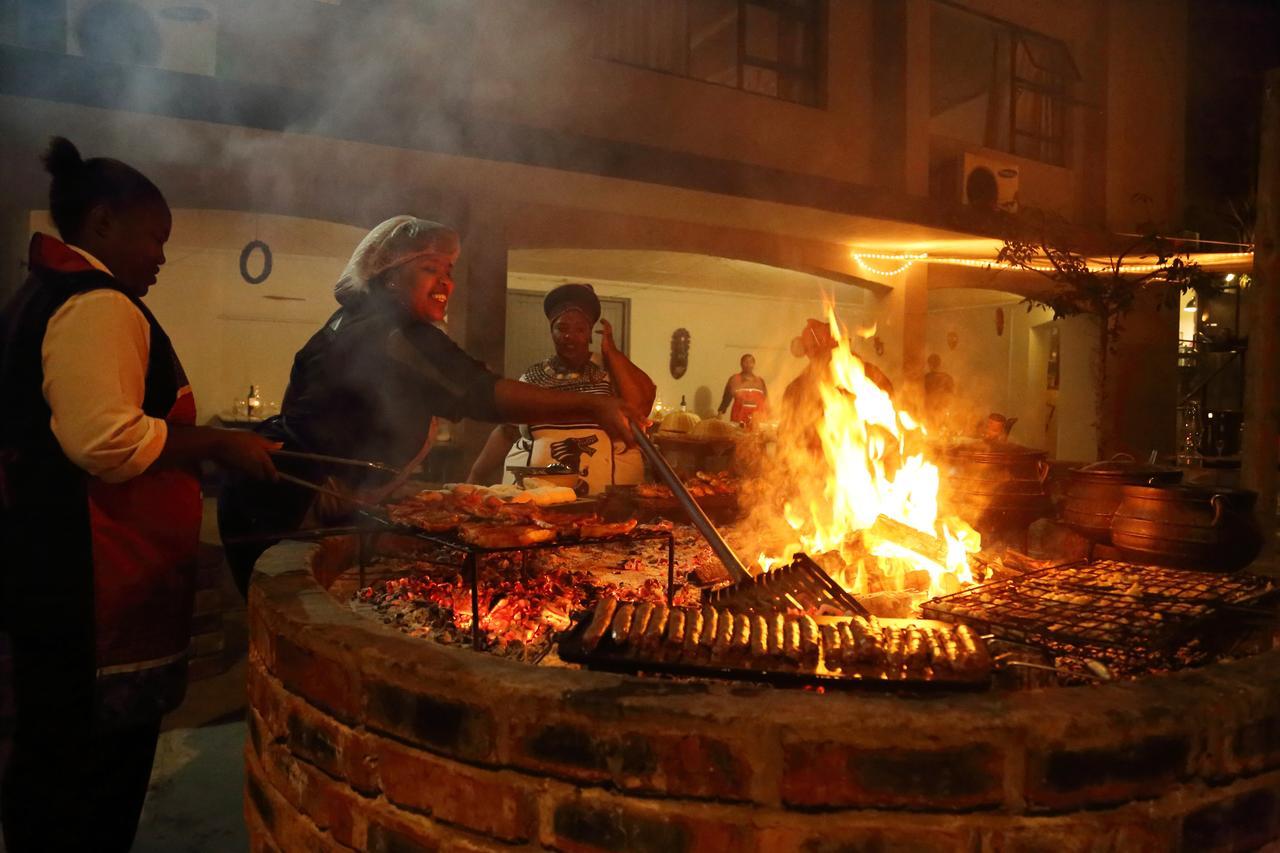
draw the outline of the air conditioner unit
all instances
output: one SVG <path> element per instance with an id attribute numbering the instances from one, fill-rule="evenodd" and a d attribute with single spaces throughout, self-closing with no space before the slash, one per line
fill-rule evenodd
<path id="1" fill-rule="evenodd" d="M 1018 211 L 1019 168 L 1016 164 L 985 155 L 965 152 L 962 158 L 960 197 L 965 204 L 978 208 L 1014 213 Z"/>
<path id="2" fill-rule="evenodd" d="M 150 66 L 172 71 L 211 76 L 215 74 L 218 20 L 213 0 L 66 0 L 67 24 L 67 50 L 69 54 L 125 64 Z"/>

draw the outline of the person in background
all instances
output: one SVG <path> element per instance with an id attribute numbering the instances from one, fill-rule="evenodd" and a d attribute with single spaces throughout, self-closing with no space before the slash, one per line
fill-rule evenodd
<path id="1" fill-rule="evenodd" d="M 441 328 L 455 284 L 452 273 L 461 249 L 458 234 L 446 225 L 402 214 L 380 223 L 360 242 L 333 290 L 339 308 L 295 356 L 280 415 L 263 422 L 259 430 L 290 450 L 376 462 L 407 472 L 416 470 L 431 446 L 435 418 L 546 423 L 592 423 L 629 444 L 631 421 L 644 422 L 644 413 L 616 397 L 554 390 L 501 378 L 456 345 Z M 219 500 L 219 523 L 232 571 L 242 592 L 246 592 L 255 560 L 273 541 L 271 534 L 298 528 L 317 502 L 315 493 L 292 483 L 263 484 L 244 480 L 229 484 Z M 382 481 L 371 481 L 358 469 L 281 459 L 281 470 L 314 483 L 325 480 L 330 487 L 365 501 L 382 500 L 389 487 Z M 343 508 L 320 502 L 318 523 L 338 520 Z"/>
<path id="2" fill-rule="evenodd" d="M 950 408 L 954 393 L 954 380 L 951 375 L 941 370 L 942 359 L 937 353 L 929 355 L 927 362 L 929 369 L 924 378 L 924 402 L 926 426 L 932 431 L 941 433 L 946 431 L 950 415 Z"/>
<path id="3" fill-rule="evenodd" d="M 127 851 L 131 846 L 146 793 L 162 715 L 179 704 L 184 694 L 202 504 L 197 465 L 207 459 L 263 480 L 274 477 L 270 441 L 249 433 L 195 426 L 195 400 L 168 337 L 142 301 L 164 262 L 172 217 L 162 193 L 147 177 L 117 159 L 83 159 L 71 141 L 54 137 L 43 161 L 52 178 L 49 209 L 62 240 L 37 232 L 30 243 L 29 277 L 0 313 L 0 398 L 6 402 L 0 425 L 0 546 L 4 555 L 2 615 L 11 638 L 16 719 L 12 752 L 0 792 L 0 812 L 7 851 Z"/>
<path id="4" fill-rule="evenodd" d="M 656 395 L 656 384 L 617 348 L 610 323 L 601 317 L 601 303 L 590 284 L 570 283 L 551 290 L 543 300 L 555 355 L 526 369 L 519 381 L 537 387 L 618 399 L 635 412 L 649 412 Z M 589 494 L 602 493 L 607 486 L 641 483 L 644 476 L 643 460 L 634 446 L 616 444 L 598 421 L 586 420 L 576 423 L 530 422 L 523 428 L 508 423 L 494 429 L 471 469 L 467 482 L 492 481 L 499 462 L 505 458 L 506 466 L 545 467 L 555 464 L 564 465 L 585 479 Z M 592 330 L 598 322 L 600 326 L 602 367 L 592 362 Z"/>
<path id="5" fill-rule="evenodd" d="M 726 383 L 722 399 L 717 414 L 722 415 L 732 406 L 729 419 L 749 430 L 752 426 L 755 418 L 763 415 L 767 410 L 767 387 L 763 378 L 754 374 L 756 360 L 752 354 L 744 354 L 740 360 L 740 372 L 731 376 Z"/>

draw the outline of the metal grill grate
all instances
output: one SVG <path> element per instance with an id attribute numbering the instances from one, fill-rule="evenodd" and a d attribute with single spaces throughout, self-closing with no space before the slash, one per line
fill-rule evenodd
<path id="1" fill-rule="evenodd" d="M 1093 564 L 1060 566 L 1030 575 L 976 587 L 926 602 L 921 608 L 927 617 L 966 623 L 986 633 L 1023 642 L 1049 642 L 1155 652 L 1169 650 L 1191 639 L 1201 625 L 1223 614 L 1242 611 L 1242 606 L 1267 594 L 1275 588 L 1269 580 L 1253 576 L 1231 577 L 1103 560 Z"/>

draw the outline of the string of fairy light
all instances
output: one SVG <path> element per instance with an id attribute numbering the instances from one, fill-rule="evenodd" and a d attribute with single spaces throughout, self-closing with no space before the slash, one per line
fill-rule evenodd
<path id="1" fill-rule="evenodd" d="M 877 253 L 853 251 L 851 256 L 860 269 L 870 274 L 885 278 L 890 278 L 904 273 L 917 263 L 939 264 L 988 269 L 1018 269 L 1017 265 L 992 259 L 983 259 L 937 256 L 932 256 L 927 253 Z M 1253 252 L 1224 252 L 1196 258 L 1202 263 L 1230 263 L 1252 258 Z M 1120 274 L 1142 274 L 1164 269 L 1169 264 L 1149 263 L 1122 263 L 1119 267 Z M 1089 263 L 1089 270 L 1096 272 L 1115 270 L 1115 264 L 1103 262 Z M 1039 263 L 1034 262 L 1029 265 L 1033 270 L 1049 272 L 1055 268 L 1048 262 Z M 882 268 L 885 263 L 893 264 L 892 268 Z"/>

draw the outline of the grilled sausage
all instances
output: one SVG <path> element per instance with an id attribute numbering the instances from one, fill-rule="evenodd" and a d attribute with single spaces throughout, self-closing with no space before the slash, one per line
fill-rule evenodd
<path id="1" fill-rule="evenodd" d="M 605 632 L 611 623 L 619 601 L 611 596 L 600 599 L 595 609 L 592 621 L 584 633 L 582 642 L 585 650 L 589 652 L 595 649 L 603 637 Z"/>
<path id="2" fill-rule="evenodd" d="M 757 614 L 751 621 L 750 654 L 753 663 L 762 666 L 766 665 L 769 646 L 768 636 L 770 632 L 770 626 L 771 620 L 762 615 Z"/>
<path id="3" fill-rule="evenodd" d="M 723 662 L 733 642 L 735 621 L 739 618 L 728 610 L 719 610 L 717 617 L 717 622 L 714 641 L 711 650 L 712 660 Z"/>
<path id="4" fill-rule="evenodd" d="M 704 620 L 703 611 L 700 609 L 687 612 L 683 646 L 680 651 L 680 656 L 683 660 L 692 661 L 696 655 L 700 636 L 703 630 Z"/>
<path id="5" fill-rule="evenodd" d="M 928 653 L 923 631 L 913 626 L 901 631 L 903 647 L 904 666 L 907 672 L 913 675 L 922 676 L 928 661 Z"/>
<path id="6" fill-rule="evenodd" d="M 650 651 L 655 650 L 660 646 L 665 632 L 670 610 L 664 604 L 654 604 L 650 618 L 645 630 L 642 640 L 643 648 Z"/>
<path id="7" fill-rule="evenodd" d="M 784 653 L 787 660 L 793 663 L 798 664 L 800 660 L 800 628 L 797 618 L 786 619 L 786 629 L 784 637 Z"/>
<path id="8" fill-rule="evenodd" d="M 935 674 L 948 672 L 950 668 L 950 662 L 947 657 L 942 632 L 936 628 L 930 628 L 924 632 L 928 651 L 929 662 Z"/>
<path id="9" fill-rule="evenodd" d="M 637 605 L 635 613 L 633 617 L 628 639 L 633 649 L 639 647 L 643 639 L 645 632 L 654 609 L 653 602 L 643 602 Z"/>
<path id="10" fill-rule="evenodd" d="M 808 669 L 816 669 L 819 659 L 819 646 L 818 627 L 816 621 L 807 613 L 799 617 L 800 635 L 801 664 Z"/>
<path id="11" fill-rule="evenodd" d="M 820 637 L 821 641 L 823 666 L 829 672 L 838 672 L 843 668 L 842 663 L 841 636 L 836 626 L 829 624 L 820 625 Z"/>
<path id="12" fill-rule="evenodd" d="M 751 614 L 735 614 L 733 637 L 731 647 L 731 657 L 739 661 L 745 661 L 749 657 L 751 650 L 751 640 L 754 618 Z"/>
<path id="13" fill-rule="evenodd" d="M 632 603 L 626 602 L 618 605 L 611 623 L 610 632 L 610 638 L 613 644 L 619 646 L 624 645 L 627 641 L 635 609 Z"/>
<path id="14" fill-rule="evenodd" d="M 704 660 L 710 656 L 716 640 L 719 635 L 721 611 L 713 607 L 704 607 L 702 611 L 703 625 L 699 638 L 698 657 Z"/>
<path id="15" fill-rule="evenodd" d="M 971 671 L 979 667 L 981 658 L 977 638 L 970 627 L 966 625 L 957 625 L 955 633 L 958 650 L 956 665 L 958 671 Z"/>
<path id="16" fill-rule="evenodd" d="M 858 666 L 862 663 L 859 659 L 860 651 L 857 640 L 848 623 L 843 622 L 836 626 L 840 642 L 840 655 L 839 660 L 843 668 L 847 670 Z"/>
<path id="17" fill-rule="evenodd" d="M 782 658 L 785 640 L 784 640 L 786 617 L 781 613 L 774 613 L 770 618 L 768 642 L 768 654 L 771 660 L 778 660 Z"/>
<path id="18" fill-rule="evenodd" d="M 667 623 L 664 647 L 664 656 L 670 659 L 677 659 L 680 655 L 680 650 L 685 638 L 685 631 L 689 616 L 683 608 L 672 608 Z"/>

